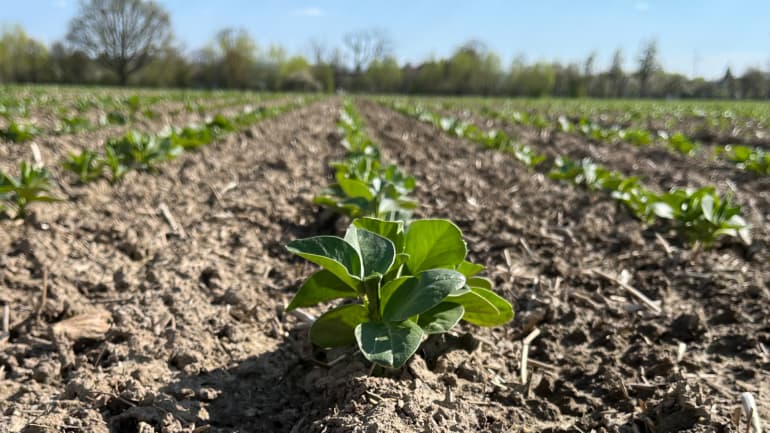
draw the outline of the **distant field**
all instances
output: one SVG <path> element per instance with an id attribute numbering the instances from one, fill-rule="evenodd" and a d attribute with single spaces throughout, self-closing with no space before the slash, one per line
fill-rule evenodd
<path id="1" fill-rule="evenodd" d="M 765 103 L 716 101 L 590 100 L 318 95 L 314 94 L 14 86 L 0 89 L 0 304 L 8 305 L 10 329 L 0 336 L 0 433 L 22 431 L 208 432 L 257 431 L 369 432 L 636 431 L 729 431 L 741 391 L 770 396 L 770 224 L 770 107 Z M 286 306 L 317 267 L 289 254 L 287 242 L 316 235 L 343 235 L 351 219 L 363 216 L 402 221 L 439 218 L 453 220 L 467 243 L 467 260 L 484 266 L 483 278 L 466 278 L 469 292 L 486 294 L 491 327 L 480 327 L 472 305 L 447 297 L 465 320 L 442 336 L 419 332 L 404 368 L 374 370 L 370 361 L 380 356 L 351 345 L 327 351 L 308 342 L 309 323 L 327 313 L 331 304 L 304 307 L 299 315 L 285 312 Z M 522 384 L 522 343 L 529 334 L 533 336 Z M 425 311 L 398 319 L 400 327 Z M 760 404 L 760 416 L 770 420 L 767 404 Z M 336 332 L 354 332 L 341 322 Z"/>

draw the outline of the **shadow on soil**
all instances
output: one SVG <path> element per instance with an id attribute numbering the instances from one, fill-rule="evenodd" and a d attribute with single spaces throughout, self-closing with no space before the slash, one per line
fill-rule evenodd
<path id="1" fill-rule="evenodd" d="M 362 392 L 354 378 L 367 374 L 362 363 L 345 361 L 343 367 L 330 369 L 322 365 L 322 359 L 314 363 L 312 355 L 299 355 L 310 348 L 302 343 L 304 336 L 292 335 L 271 351 L 244 359 L 230 367 L 183 375 L 176 381 L 164 387 L 151 399 L 131 406 L 126 402 L 116 401 L 112 411 L 115 416 L 108 416 L 111 431 L 118 433 L 139 432 L 162 432 L 166 433 L 197 432 L 219 433 L 230 432 L 298 432 L 315 431 L 314 422 L 323 418 L 340 402 Z M 316 354 L 323 359 L 323 353 Z"/>

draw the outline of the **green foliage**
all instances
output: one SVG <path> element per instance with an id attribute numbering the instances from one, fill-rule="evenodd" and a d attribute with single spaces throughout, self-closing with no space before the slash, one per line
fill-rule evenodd
<path id="1" fill-rule="evenodd" d="M 133 115 L 139 111 L 141 107 L 141 98 L 137 95 L 133 95 L 124 99 L 124 103 L 127 107 L 131 113 Z"/>
<path id="2" fill-rule="evenodd" d="M 135 131 L 129 131 L 124 137 L 108 139 L 105 145 L 106 152 L 114 156 L 120 164 L 130 169 L 143 170 L 151 170 L 157 164 L 174 158 L 180 154 L 183 149 L 174 145 L 168 137 L 163 138 L 150 135 L 145 135 Z"/>
<path id="3" fill-rule="evenodd" d="M 370 140 L 364 131 L 362 122 L 351 103 L 346 101 L 340 114 L 338 125 L 344 136 L 342 144 L 348 150 L 346 159 L 331 164 L 335 171 L 335 182 L 326 188 L 314 199 L 315 203 L 332 208 L 337 212 L 352 218 L 368 216 L 393 220 L 407 219 L 418 204 L 408 196 L 416 186 L 414 178 L 405 174 L 395 165 L 383 165 L 380 160 L 380 151 L 377 145 Z"/>
<path id="4" fill-rule="evenodd" d="M 128 123 L 128 117 L 122 113 L 118 111 L 110 111 L 106 116 L 104 121 L 101 123 L 106 123 L 116 125 L 124 125 Z"/>
<path id="5" fill-rule="evenodd" d="M 619 131 L 619 135 L 620 139 L 637 146 L 644 146 L 649 145 L 653 142 L 653 138 L 649 132 L 649 131 L 641 129 L 627 129 Z"/>
<path id="6" fill-rule="evenodd" d="M 92 128 L 91 122 L 86 118 L 81 116 L 77 116 L 69 117 L 63 116 L 65 117 L 60 117 L 59 122 L 57 126 L 56 132 L 60 134 L 70 134 L 79 132 L 87 130 Z"/>
<path id="7" fill-rule="evenodd" d="M 717 156 L 724 156 L 730 161 L 734 163 L 740 168 L 762 174 L 770 174 L 770 153 L 758 148 L 752 148 L 748 146 L 736 145 L 727 145 L 716 149 Z"/>
<path id="8" fill-rule="evenodd" d="M 9 141 L 16 142 L 25 142 L 30 140 L 36 136 L 39 132 L 35 127 L 27 124 L 19 123 L 11 120 L 5 128 L 0 129 L 0 137 Z"/>
<path id="9" fill-rule="evenodd" d="M 4 173 L 0 171 L 0 199 L 4 200 L 16 207 L 16 218 L 24 218 L 28 205 L 34 202 L 49 202 L 58 201 L 58 199 L 48 195 L 51 185 L 49 172 L 44 168 L 37 168 L 32 165 L 25 162 L 21 162 L 19 168 L 19 176 L 15 177 Z"/>
<path id="10" fill-rule="evenodd" d="M 99 158 L 99 155 L 95 152 L 86 149 L 81 151 L 80 154 L 69 154 L 67 158 L 63 163 L 63 167 L 68 170 L 73 172 L 78 177 L 78 181 L 82 184 L 86 184 L 101 177 L 105 162 Z"/>
<path id="11" fill-rule="evenodd" d="M 708 245 L 713 243 L 721 235 L 737 237 L 747 243 L 751 241 L 749 226 L 740 214 L 740 206 L 735 205 L 723 199 L 718 195 L 713 187 L 705 187 L 695 190 L 689 190 L 676 189 L 657 197 L 656 203 L 658 216 L 669 218 L 677 222 L 680 230 L 684 231 L 691 240 L 703 242 Z"/>
<path id="12" fill-rule="evenodd" d="M 218 114 L 203 126 L 190 126 L 180 129 L 175 129 L 161 135 L 143 134 L 133 130 L 120 137 L 108 139 L 104 145 L 104 154 L 101 158 L 94 153 L 84 150 L 78 155 L 71 155 L 65 163 L 66 168 L 76 173 L 82 183 L 94 180 L 103 172 L 103 166 L 109 170 L 111 183 L 119 183 L 130 170 L 153 170 L 158 164 L 174 158 L 184 152 L 194 150 L 210 143 L 226 134 L 247 126 L 265 118 L 275 116 L 300 106 L 306 102 L 303 98 L 274 108 L 249 109 L 238 115 L 230 118 Z"/>
<path id="13" fill-rule="evenodd" d="M 707 245 L 714 243 L 721 236 L 729 236 L 738 238 L 747 244 L 751 242 L 750 228 L 740 214 L 740 207 L 732 204 L 718 195 L 713 187 L 706 187 L 695 190 L 674 189 L 661 195 L 647 189 L 634 177 L 627 177 L 599 166 L 588 159 L 576 161 L 561 157 L 555 161 L 555 168 L 549 175 L 552 179 L 566 181 L 592 189 L 609 192 L 613 198 L 627 206 L 635 216 L 646 223 L 652 223 L 656 221 L 669 221 L 691 241 L 699 241 Z"/>
<path id="14" fill-rule="evenodd" d="M 416 118 L 424 122 L 429 123 L 451 135 L 469 140 L 482 145 L 487 148 L 509 153 L 529 167 L 534 168 L 544 161 L 545 157 L 536 153 L 528 146 L 519 143 L 502 131 L 496 130 L 484 131 L 474 125 L 455 118 L 442 116 L 431 112 L 422 106 L 410 104 L 403 101 L 397 101 L 391 104 L 384 103 L 402 114 Z"/>
<path id="15" fill-rule="evenodd" d="M 697 149 L 698 145 L 692 141 L 687 137 L 680 133 L 676 133 L 667 138 L 664 135 L 664 138 L 668 146 L 672 149 L 684 155 L 690 155 L 694 153 Z"/>
<path id="16" fill-rule="evenodd" d="M 355 303 L 343 305 L 326 312 L 311 326 L 310 339 L 321 347 L 343 346 L 355 343 L 368 361 L 387 367 L 398 368 L 404 365 L 419 347 L 425 335 L 447 332 L 462 319 L 481 326 L 499 326 L 511 320 L 514 314 L 510 303 L 490 290 L 491 281 L 473 276 L 484 267 L 464 261 L 467 251 L 460 229 L 448 220 L 417 220 L 406 226 L 404 222 L 362 217 L 353 221 L 344 237 L 322 236 L 292 241 L 287 246 L 287 250 L 323 267 L 303 284 L 287 308 L 291 310 L 341 298 L 355 299 Z"/>

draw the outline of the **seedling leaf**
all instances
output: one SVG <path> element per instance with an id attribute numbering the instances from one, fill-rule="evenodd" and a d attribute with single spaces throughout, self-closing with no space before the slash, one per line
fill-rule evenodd
<path id="1" fill-rule="evenodd" d="M 406 233 L 405 250 L 409 255 L 407 265 L 412 273 L 416 274 L 426 269 L 454 267 L 463 262 L 467 252 L 466 245 L 462 238 L 462 234 L 459 228 L 450 221 L 439 219 L 428 219 L 411 222 Z"/>
<path id="2" fill-rule="evenodd" d="M 432 309 L 420 315 L 418 321 L 418 325 L 424 330 L 426 334 L 438 334 L 447 332 L 461 320 L 465 311 L 463 306 L 452 302 L 443 302 Z"/>
<path id="3" fill-rule="evenodd" d="M 369 318 L 367 308 L 361 304 L 350 304 L 341 306 L 325 313 L 316 320 L 311 327 L 309 335 L 312 342 L 317 345 L 324 348 L 344 346 L 352 344 L 356 341 L 354 330 L 363 323 L 368 322 Z"/>
<path id="4" fill-rule="evenodd" d="M 357 289 L 362 276 L 362 261 L 358 250 L 343 239 L 333 236 L 318 236 L 310 238 L 292 241 L 287 246 L 287 250 L 321 266 L 332 273 L 351 288 Z"/>
<path id="5" fill-rule="evenodd" d="M 340 298 L 353 298 L 357 296 L 357 292 L 328 270 L 322 270 L 315 273 L 303 284 L 286 309 L 288 311 L 299 308 L 312 306 L 322 302 Z"/>
<path id="6" fill-rule="evenodd" d="M 405 321 L 400 323 L 388 324 L 381 322 L 368 322 L 358 325 L 355 329 L 355 338 L 365 358 L 377 364 L 393 368 L 400 368 L 416 351 L 421 343 L 424 332 L 415 322 Z"/>
<path id="7" fill-rule="evenodd" d="M 416 277 L 412 277 L 400 285 L 390 296 L 383 310 L 383 318 L 391 323 L 406 320 L 411 317 L 425 312 L 439 304 L 451 293 L 465 286 L 465 277 L 456 271 L 444 269 L 431 269 L 421 273 Z"/>

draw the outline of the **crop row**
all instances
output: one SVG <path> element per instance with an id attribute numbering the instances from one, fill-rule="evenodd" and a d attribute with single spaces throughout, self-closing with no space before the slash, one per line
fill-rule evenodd
<path id="1" fill-rule="evenodd" d="M 57 110 L 56 121 L 52 129 L 48 131 L 41 130 L 41 128 L 7 113 L 3 115 L 8 120 L 5 127 L 0 128 L 0 138 L 12 142 L 26 142 L 39 135 L 54 134 L 59 135 L 70 134 L 97 129 L 109 125 L 125 125 L 136 121 L 141 117 L 151 120 L 155 119 L 161 114 L 152 108 L 154 103 L 168 102 L 160 97 L 142 99 L 137 95 L 133 95 L 113 103 L 111 108 L 107 106 L 94 106 L 100 109 L 98 119 L 94 122 L 82 112 L 72 114 L 68 109 L 61 107 Z M 215 104 L 210 101 L 202 105 L 200 100 L 189 100 L 184 103 L 184 109 L 188 112 L 195 112 L 202 113 L 253 101 L 244 97 L 238 98 L 228 98 Z M 172 110 L 169 114 L 176 114 L 181 110 Z"/>
<path id="2" fill-rule="evenodd" d="M 406 175 L 395 165 L 386 165 L 382 162 L 380 148 L 366 135 L 362 121 L 352 104 L 347 100 L 341 110 L 338 126 L 343 136 L 341 143 L 347 150 L 346 158 L 332 164 L 336 180 L 317 197 L 316 202 L 352 219 L 344 237 L 320 236 L 292 241 L 287 246 L 288 251 L 322 267 L 303 283 L 287 308 L 291 310 L 339 299 L 354 300 L 327 311 L 315 320 L 309 331 L 311 342 L 325 348 L 356 345 L 366 359 L 381 367 L 400 368 L 411 358 L 428 335 L 447 333 L 461 320 L 480 326 L 498 326 L 512 320 L 513 310 L 509 302 L 494 293 L 491 280 L 478 276 L 485 266 L 466 261 L 467 248 L 460 229 L 448 219 L 410 219 L 411 211 L 418 204 L 407 195 L 415 186 L 415 179 Z"/>
<path id="3" fill-rule="evenodd" d="M 580 135 L 598 142 L 613 144 L 623 142 L 638 146 L 644 146 L 656 143 L 684 156 L 693 156 L 701 149 L 701 145 L 692 138 L 680 132 L 671 133 L 661 130 L 653 132 L 643 128 L 623 128 L 617 125 L 606 127 L 581 116 L 576 121 L 572 121 L 563 115 L 559 115 L 556 121 L 552 122 L 538 114 L 531 115 L 521 111 L 499 111 L 483 105 L 479 110 L 483 115 L 510 123 L 533 127 L 541 130 L 554 129 L 562 132 Z M 768 165 L 770 158 L 765 150 L 743 145 L 715 146 L 713 156 L 735 164 L 739 169 L 751 171 L 760 174 L 770 174 Z"/>
<path id="4" fill-rule="evenodd" d="M 304 98 L 276 107 L 251 109 L 230 118 L 218 115 L 204 125 L 173 129 L 159 134 L 145 134 L 135 131 L 130 131 L 123 136 L 107 139 L 104 144 L 103 151 L 99 153 L 85 149 L 77 154 L 71 154 L 61 163 L 64 168 L 74 174 L 79 184 L 85 184 L 109 175 L 109 180 L 113 183 L 120 182 L 127 173 L 132 170 L 153 171 L 158 164 L 170 160 L 187 151 L 192 151 L 213 142 L 227 134 L 247 127 L 261 120 L 275 116 L 297 108 L 307 102 Z M 45 167 L 36 167 L 26 162 L 21 162 L 19 169 L 19 176 L 15 177 L 0 171 L 0 214 L 10 214 L 11 209 L 15 209 L 16 218 L 24 217 L 27 205 L 33 202 L 48 202 L 58 200 L 48 195 L 52 185 L 49 172 Z"/>
<path id="5" fill-rule="evenodd" d="M 685 155 L 691 155 L 697 150 L 698 146 L 693 140 L 680 133 L 669 134 L 664 131 L 652 132 L 642 128 L 623 128 L 617 125 L 606 127 L 585 117 L 580 117 L 574 121 L 564 115 L 560 115 L 553 121 L 539 114 L 530 114 L 524 111 L 496 110 L 484 104 L 479 110 L 482 115 L 509 123 L 532 127 L 542 131 L 549 130 L 556 130 L 566 133 L 578 135 L 600 142 L 612 144 L 623 142 L 638 146 L 645 146 L 658 143 L 678 153 Z M 448 104 L 444 104 L 444 108 L 457 108 Z"/>
<path id="6" fill-rule="evenodd" d="M 709 245 L 721 236 L 736 237 L 746 243 L 751 243 L 749 226 L 741 215 L 740 207 L 721 197 L 713 187 L 708 186 L 697 189 L 673 189 L 664 193 L 658 193 L 644 186 L 637 177 L 627 177 L 620 173 L 609 170 L 589 160 L 575 161 L 565 157 L 558 157 L 547 165 L 551 167 L 549 177 L 555 180 L 562 180 L 594 190 L 605 191 L 609 196 L 625 205 L 635 217 L 647 224 L 654 224 L 664 229 L 673 228 L 689 241 L 698 241 Z M 487 147 L 511 153 L 531 168 L 546 160 L 528 149 L 527 157 L 521 158 L 514 150 L 524 147 L 500 130 L 482 131 L 477 127 L 454 118 L 444 117 L 429 111 L 422 106 L 401 101 L 380 102 L 400 112 L 429 123 L 452 135 L 460 137 Z"/>
<path id="7" fill-rule="evenodd" d="M 591 119 L 605 127 L 619 125 L 624 128 L 675 131 L 691 137 L 714 137 L 723 142 L 760 139 L 757 132 L 770 129 L 770 111 L 765 103 L 760 102 L 716 101 L 663 101 L 566 99 L 500 99 L 493 102 L 496 107 L 504 107 L 504 111 L 519 111 L 534 117 L 538 116 L 554 120 L 563 115 L 575 122 L 582 117 Z M 490 103 L 489 99 L 463 98 L 462 106 L 486 105 Z M 452 103 L 458 99 L 450 99 Z"/>

